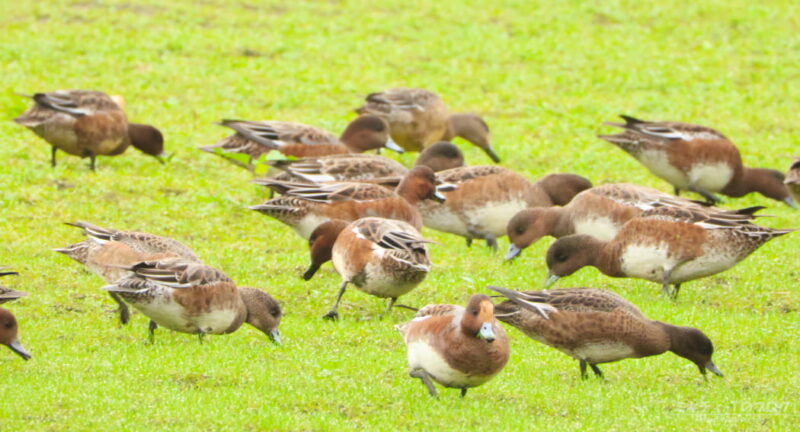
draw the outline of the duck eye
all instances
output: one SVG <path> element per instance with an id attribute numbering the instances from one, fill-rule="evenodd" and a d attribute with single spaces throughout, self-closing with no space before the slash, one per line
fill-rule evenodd
<path id="1" fill-rule="evenodd" d="M 556 261 L 561 262 L 567 261 L 568 257 L 566 254 L 562 253 L 559 253 L 555 255 Z"/>
<path id="2" fill-rule="evenodd" d="M 516 233 L 519 234 L 523 234 L 525 230 L 526 229 L 522 226 L 518 226 L 516 229 Z"/>
<path id="3" fill-rule="evenodd" d="M 5 323 L 4 326 L 6 329 L 10 329 L 13 328 L 14 324 L 14 323 L 9 321 Z"/>
<path id="4" fill-rule="evenodd" d="M 477 316 L 478 315 L 478 311 L 477 308 L 472 308 L 471 307 L 470 312 L 473 316 Z"/>

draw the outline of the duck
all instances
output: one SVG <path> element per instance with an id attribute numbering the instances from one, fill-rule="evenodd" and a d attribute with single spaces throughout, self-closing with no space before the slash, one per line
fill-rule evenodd
<path id="1" fill-rule="evenodd" d="M 760 168 L 748 168 L 743 165 L 740 153 L 736 146 L 723 134 L 709 127 L 679 122 L 654 122 L 641 120 L 621 114 L 625 124 L 609 122 L 605 125 L 623 128 L 623 133 L 608 135 L 599 135 L 600 138 L 617 146 L 644 165 L 655 175 L 671 183 L 677 196 L 683 189 L 700 194 L 712 205 L 721 201 L 714 193 L 735 197 L 740 197 L 755 192 L 775 200 L 781 201 L 796 209 L 797 205 L 783 185 L 784 175 L 779 171 Z"/>
<path id="2" fill-rule="evenodd" d="M 302 277 L 306 280 L 310 280 L 323 263 L 332 260 L 335 270 L 343 279 L 333 308 L 322 318 L 338 320 L 338 307 L 347 285 L 351 284 L 363 292 L 382 298 L 390 298 L 384 315 L 390 311 L 399 297 L 411 291 L 424 280 L 431 268 L 431 263 L 426 244 L 437 243 L 423 238 L 418 230 L 406 222 L 376 217 L 365 217 L 352 222 L 335 219 L 319 225 L 312 233 L 309 240 L 311 264 Z"/>
<path id="3" fill-rule="evenodd" d="M 769 240 L 790 233 L 793 229 L 775 229 L 759 226 L 745 221 L 726 219 L 726 214 L 699 212 L 684 208 L 679 212 L 669 208 L 658 208 L 647 212 L 626 222 L 611 241 L 603 241 L 586 234 L 575 234 L 562 237 L 555 241 L 547 251 L 546 262 L 549 271 L 546 286 L 550 286 L 560 278 L 570 275 L 585 266 L 593 266 L 610 277 L 633 277 L 661 283 L 663 294 L 676 299 L 682 283 L 719 273 L 728 269 L 744 259 Z M 674 285 L 674 291 L 669 290 L 669 284 Z"/>
<path id="4" fill-rule="evenodd" d="M 226 334 L 234 332 L 245 322 L 265 333 L 276 343 L 280 343 L 279 326 L 282 312 L 278 302 L 269 294 L 257 289 L 246 287 L 239 288 L 228 276 L 218 269 L 178 257 L 136 263 L 123 269 L 130 273 L 113 283 L 105 286 L 103 290 L 115 293 L 152 320 L 156 325 L 150 325 L 149 341 L 153 340 L 155 330 L 158 325 L 181 333 L 197 334 L 201 342 L 206 334 Z"/>
<path id="5" fill-rule="evenodd" d="M 114 283 L 129 273 L 123 267 L 132 265 L 138 262 L 173 257 L 178 257 L 186 261 L 200 263 L 198 256 L 187 246 L 173 239 L 144 232 L 130 231 L 123 231 L 101 227 L 84 221 L 66 222 L 67 225 L 82 229 L 87 240 L 61 248 L 54 249 L 54 251 L 61 253 L 84 265 L 91 271 L 102 278 L 106 284 Z M 114 292 L 108 292 L 118 306 L 119 319 L 122 324 L 127 324 L 130 318 L 130 312 L 127 304 Z"/>
<path id="6" fill-rule="evenodd" d="M 255 163 L 272 150 L 276 150 L 285 156 L 303 158 L 358 153 L 385 148 L 401 153 L 404 151 L 390 139 L 388 125 L 382 118 L 370 115 L 363 115 L 350 122 L 339 138 L 329 132 L 319 128 L 300 123 L 271 121 L 221 120 L 220 125 L 233 129 L 236 133 L 219 141 L 214 145 L 199 147 L 204 151 L 221 155 L 234 163 L 253 171 Z M 244 158 L 236 157 L 240 153 Z"/>
<path id="7" fill-rule="evenodd" d="M 306 158 L 290 160 L 278 160 L 268 161 L 267 164 L 285 172 L 272 177 L 276 180 L 315 183 L 385 179 L 391 183 L 397 181 L 408 173 L 409 169 L 398 162 L 385 156 L 368 154 L 340 154 L 311 158 Z M 440 142 L 422 151 L 413 166 L 418 166 L 422 165 L 427 166 L 435 172 L 446 169 L 464 166 L 464 155 L 458 147 L 448 142 Z"/>
<path id="8" fill-rule="evenodd" d="M 90 169 L 96 170 L 96 156 L 112 156 L 122 154 L 130 145 L 164 163 L 164 141 L 162 133 L 156 128 L 150 125 L 129 122 L 119 101 L 100 91 L 82 90 L 60 90 L 52 92 L 36 93 L 30 97 L 35 104 L 13 121 L 28 128 L 51 145 L 51 166 L 56 167 L 56 155 L 58 150 L 83 158 L 90 157 Z"/>
<path id="9" fill-rule="evenodd" d="M 29 360 L 32 356 L 23 346 L 19 341 L 18 332 L 18 323 L 13 313 L 9 310 L 4 308 L 0 308 L 0 344 L 7 346 L 15 353 L 25 360 Z M 28 295 L 28 293 L 10 289 L 0 286 L 0 304 L 8 302 Z M 3 271 L 4 267 L 0 267 L 0 277 L 11 275 L 16 275 L 19 273 L 12 271 Z"/>
<path id="10" fill-rule="evenodd" d="M 455 185 L 454 190 L 443 192 L 445 203 L 419 201 L 418 205 L 425 226 L 432 229 L 457 235 L 465 238 L 469 247 L 474 239 L 484 239 L 492 249 L 497 250 L 497 239 L 505 235 L 509 219 L 520 210 L 531 207 L 553 206 L 556 200 L 562 202 L 571 199 L 570 195 L 591 186 L 591 182 L 584 178 L 573 174 L 551 175 L 546 179 L 547 187 L 540 183 L 533 183 L 520 174 L 503 167 L 493 165 L 455 168 L 438 172 L 437 177 L 441 183 Z M 554 187 L 557 183 L 563 187 Z"/>
<path id="11" fill-rule="evenodd" d="M 785 177 L 784 183 L 792 198 L 796 202 L 800 202 L 800 157 L 796 157 L 793 163 L 790 167 Z"/>
<path id="12" fill-rule="evenodd" d="M 418 166 L 409 171 L 394 191 L 389 190 L 379 185 L 368 183 L 332 183 L 312 185 L 282 182 L 271 179 L 255 179 L 255 183 L 267 186 L 283 195 L 249 208 L 274 218 L 294 229 L 301 237 L 307 240 L 316 227 L 332 218 L 353 221 L 366 216 L 374 216 L 405 221 L 418 230 L 422 227 L 422 218 L 416 206 L 417 201 L 428 199 L 445 200 L 441 191 L 453 189 L 452 185 L 438 183 L 433 171 L 425 166 Z"/>
<path id="13" fill-rule="evenodd" d="M 656 208 L 674 208 L 678 210 L 686 208 L 701 212 L 716 212 L 726 215 L 726 218 L 747 221 L 755 218 L 754 213 L 765 207 L 758 206 L 732 211 L 728 211 L 706 205 L 684 198 L 673 196 L 651 188 L 631 184 L 619 183 L 597 186 L 580 192 L 568 203 L 562 207 L 534 207 L 521 210 L 509 220 L 506 230 L 510 244 L 505 259 L 510 260 L 520 255 L 523 250 L 543 237 L 548 235 L 557 238 L 573 234 L 586 234 L 603 241 L 610 241 L 627 221 L 640 215 L 644 212 Z"/>
<path id="14" fill-rule="evenodd" d="M 428 305 L 419 310 L 411 321 L 396 327 L 401 333 L 407 348 L 409 375 L 422 381 L 432 397 L 438 397 L 438 393 L 432 382 L 435 381 L 445 387 L 460 389 L 462 398 L 466 395 L 468 389 L 482 385 L 498 374 L 507 363 L 510 353 L 507 334 L 494 317 L 494 305 L 488 296 L 481 294 L 473 294 L 466 307 L 449 304 L 436 304 Z"/>
<path id="15" fill-rule="evenodd" d="M 445 104 L 439 95 L 429 90 L 418 88 L 394 88 L 389 90 L 368 94 L 364 103 L 356 112 L 362 115 L 367 114 L 380 116 L 388 122 L 392 137 L 397 144 L 407 151 L 420 151 L 440 141 L 450 141 L 457 136 L 463 138 L 480 148 L 496 163 L 501 162 L 491 145 L 489 127 L 480 116 L 470 113 L 450 114 Z"/>
<path id="16" fill-rule="evenodd" d="M 661 354 L 669 351 L 694 363 L 706 380 L 708 371 L 722 378 L 723 374 L 712 361 L 714 347 L 708 336 L 698 329 L 691 327 L 679 326 L 646 318 L 636 305 L 610 291 L 592 288 L 569 288 L 520 292 L 498 287 L 488 287 L 507 299 L 495 306 L 496 318 L 502 322 L 516 328 L 530 338 L 556 349 L 579 361 L 581 379 L 587 379 L 587 364 L 598 378 L 603 378 L 603 374 L 597 365 L 632 358 L 641 358 Z"/>

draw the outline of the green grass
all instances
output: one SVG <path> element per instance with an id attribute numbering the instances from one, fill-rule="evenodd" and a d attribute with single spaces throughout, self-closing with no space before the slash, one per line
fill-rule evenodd
<path id="1" fill-rule="evenodd" d="M 512 358 L 501 374 L 460 401 L 456 390 L 444 391 L 440 400 L 429 399 L 421 383 L 406 376 L 405 349 L 393 326 L 408 319 L 410 312 L 397 309 L 384 321 L 375 319 L 385 304 L 353 289 L 345 295 L 341 323 L 322 322 L 340 280 L 329 265 L 310 283 L 299 279 L 308 257 L 304 242 L 286 227 L 245 208 L 266 197 L 245 171 L 195 149 L 229 133 L 212 122 L 227 117 L 300 121 L 340 132 L 366 93 L 394 86 L 421 86 L 440 92 L 452 108 L 485 114 L 504 164 L 535 179 L 555 170 L 577 172 L 596 182 L 626 181 L 671 190 L 632 159 L 594 136 L 610 130 L 599 125 L 622 112 L 647 118 L 691 121 L 716 127 L 735 140 L 749 165 L 786 169 L 800 139 L 796 105 L 799 99 L 800 29 L 795 1 L 702 0 L 679 6 L 664 1 L 516 1 L 494 2 L 425 1 L 263 2 L 225 1 L 15 1 L 0 1 L 1 66 L 0 99 L 0 264 L 13 266 L 22 275 L 2 282 L 32 295 L 9 305 L 20 321 L 22 342 L 35 357 L 25 363 L 8 350 L 0 349 L 0 430 L 538 430 L 710 430 L 796 428 L 800 340 L 797 234 L 772 241 L 729 272 L 685 285 L 677 305 L 659 298 L 657 284 L 609 277 L 585 268 L 559 285 L 611 288 L 634 302 L 651 318 L 702 328 L 716 344 L 715 362 L 727 376 L 704 383 L 693 364 L 671 354 L 605 365 L 606 382 L 578 380 L 578 363 L 511 330 Z M 153 346 L 145 345 L 147 320 L 137 313 L 127 327 L 119 326 L 100 279 L 51 249 L 81 240 L 80 231 L 60 223 L 79 219 L 121 229 L 138 229 L 171 236 L 192 246 L 207 263 L 223 270 L 240 284 L 266 288 L 284 303 L 283 346 L 277 348 L 251 327 L 200 345 L 194 336 L 160 331 Z M 175 157 L 167 167 L 131 149 L 122 157 L 99 159 L 97 173 L 89 172 L 86 161 L 64 155 L 55 170 L 49 167 L 49 146 L 12 120 L 30 103 L 16 94 L 62 88 L 89 88 L 125 95 L 130 119 L 160 126 Z M 465 249 L 462 239 L 426 230 L 424 234 L 445 244 L 431 247 L 434 270 L 420 287 L 402 299 L 404 304 L 461 303 L 488 283 L 522 289 L 540 287 L 545 275 L 543 254 L 550 241 L 542 241 L 510 265 L 482 246 Z M 767 204 L 775 217 L 759 221 L 773 227 L 800 227 L 799 213 L 756 196 L 725 202 L 728 208 Z M 463 145 L 469 164 L 489 162 L 479 150 Z"/>

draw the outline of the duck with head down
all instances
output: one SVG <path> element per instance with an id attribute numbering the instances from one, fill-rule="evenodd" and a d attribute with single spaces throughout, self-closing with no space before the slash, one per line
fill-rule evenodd
<path id="1" fill-rule="evenodd" d="M 12 312 L 4 308 L 0 308 L 0 344 L 8 346 L 14 352 L 25 360 L 31 359 L 31 355 L 21 344 L 18 337 L 18 324 L 16 319 Z M 0 286 L 0 303 L 6 303 L 28 295 L 28 293 L 15 290 Z M 17 275 L 17 272 L 9 271 L 0 271 L 0 276 Z M 4 270 L 1 266 L 0 270 Z"/>
<path id="2" fill-rule="evenodd" d="M 561 351 L 580 362 L 581 377 L 586 379 L 586 366 L 589 365 L 597 377 L 603 376 L 597 364 L 618 361 L 627 358 L 640 358 L 660 354 L 669 351 L 694 363 L 705 378 L 707 371 L 723 376 L 712 360 L 713 344 L 703 332 L 695 328 L 678 326 L 646 318 L 637 307 L 623 298 L 609 291 L 590 288 L 574 288 L 519 292 L 491 286 L 489 288 L 509 299 L 495 306 L 498 319 L 517 328 L 531 338 Z"/>
<path id="3" fill-rule="evenodd" d="M 335 269 L 343 279 L 333 308 L 323 317 L 327 319 L 337 319 L 339 303 L 348 284 L 352 284 L 362 291 L 375 296 L 390 299 L 385 314 L 391 309 L 398 297 L 409 292 L 425 279 L 431 267 L 431 263 L 426 244 L 435 242 L 424 239 L 414 227 L 402 221 L 371 217 L 366 217 L 350 223 L 340 220 L 332 220 L 319 225 L 311 235 L 309 242 L 312 263 L 304 274 L 304 279 L 309 280 L 325 262 L 332 260 Z"/>
<path id="4" fill-rule="evenodd" d="M 84 158 L 89 156 L 91 169 L 95 170 L 95 160 L 97 156 L 110 156 L 122 154 L 130 144 L 144 153 L 155 157 L 163 163 L 164 150 L 163 137 L 160 131 L 151 125 L 129 123 L 119 101 L 101 92 L 81 90 L 61 90 L 47 93 L 37 93 L 30 97 L 36 102 L 31 108 L 13 120 L 30 129 L 45 140 L 52 146 L 51 161 L 52 166 L 56 166 L 56 151 L 60 150 Z"/>
<path id="5" fill-rule="evenodd" d="M 488 381 L 500 372 L 509 359 L 509 347 L 507 335 L 495 319 L 493 304 L 488 296 L 476 293 L 470 299 L 466 308 L 447 304 L 429 305 L 419 310 L 411 321 L 397 327 L 403 336 L 407 349 L 409 375 L 414 378 L 419 378 L 426 386 L 431 396 L 438 396 L 432 380 L 446 387 L 461 389 L 462 398 L 469 388 L 476 387 Z"/>

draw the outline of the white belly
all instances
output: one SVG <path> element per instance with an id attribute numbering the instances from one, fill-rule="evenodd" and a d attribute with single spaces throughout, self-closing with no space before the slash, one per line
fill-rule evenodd
<path id="1" fill-rule="evenodd" d="M 620 227 L 607 217 L 600 217 L 602 218 L 580 219 L 574 221 L 574 229 L 576 234 L 586 234 L 605 242 L 612 240 L 618 231 Z"/>
<path id="2" fill-rule="evenodd" d="M 238 314 L 236 310 L 232 309 L 223 309 L 219 310 L 215 310 L 192 318 L 196 327 L 205 333 L 212 334 L 221 334 L 226 332 L 231 326 L 236 319 Z"/>
<path id="3" fill-rule="evenodd" d="M 447 206 L 440 204 L 430 204 L 424 203 L 419 207 L 423 218 L 423 222 L 424 226 L 435 230 L 454 234 L 465 237 L 469 237 L 466 222 L 460 215 L 454 212 Z"/>
<path id="4" fill-rule="evenodd" d="M 313 231 L 320 225 L 330 220 L 329 218 L 310 213 L 305 216 L 293 227 L 296 232 L 302 237 L 307 240 L 309 239 Z"/>
<path id="5" fill-rule="evenodd" d="M 655 175 L 665 180 L 675 186 L 681 189 L 685 189 L 688 187 L 690 180 L 687 174 L 671 165 L 666 152 L 657 150 L 646 150 L 641 152 L 638 159 L 643 164 Z"/>
<path id="6" fill-rule="evenodd" d="M 586 361 L 593 364 L 611 362 L 627 358 L 635 357 L 635 352 L 631 347 L 625 344 L 617 342 L 610 342 L 608 343 L 593 343 L 584 345 L 573 351 L 570 355 L 577 359 Z"/>
<path id="7" fill-rule="evenodd" d="M 366 282 L 363 286 L 358 287 L 358 289 L 374 296 L 386 298 L 395 298 L 405 294 L 414 289 L 425 277 L 426 273 L 422 272 L 418 272 L 420 277 L 415 281 L 400 280 L 394 275 L 386 272 L 376 263 L 368 263 L 366 267 L 366 271 L 368 275 Z"/>
<path id="8" fill-rule="evenodd" d="M 689 179 L 690 183 L 710 192 L 717 192 L 724 188 L 730 181 L 733 175 L 733 171 L 728 164 L 721 163 L 713 163 L 709 164 L 696 164 L 692 166 L 689 172 Z"/>
<path id="9" fill-rule="evenodd" d="M 505 235 L 508 222 L 517 212 L 527 208 L 527 203 L 520 199 L 510 201 L 478 203 L 472 206 L 467 205 L 457 210 L 446 205 L 426 205 L 420 208 L 423 216 L 423 222 L 425 226 L 436 230 L 450 233 L 470 238 L 490 235 L 496 238 Z"/>
<path id="10" fill-rule="evenodd" d="M 667 256 L 666 247 L 644 246 L 633 245 L 627 247 L 621 255 L 621 269 L 628 277 L 634 277 L 661 283 L 665 269 L 674 267 L 677 263 L 676 261 L 671 259 Z"/>
<path id="11" fill-rule="evenodd" d="M 444 386 L 457 388 L 472 387 L 478 386 L 491 379 L 492 375 L 486 376 L 470 376 L 450 367 L 442 356 L 432 347 L 424 341 L 416 341 L 408 344 L 408 359 L 409 369 L 423 369 L 435 380 Z"/>

